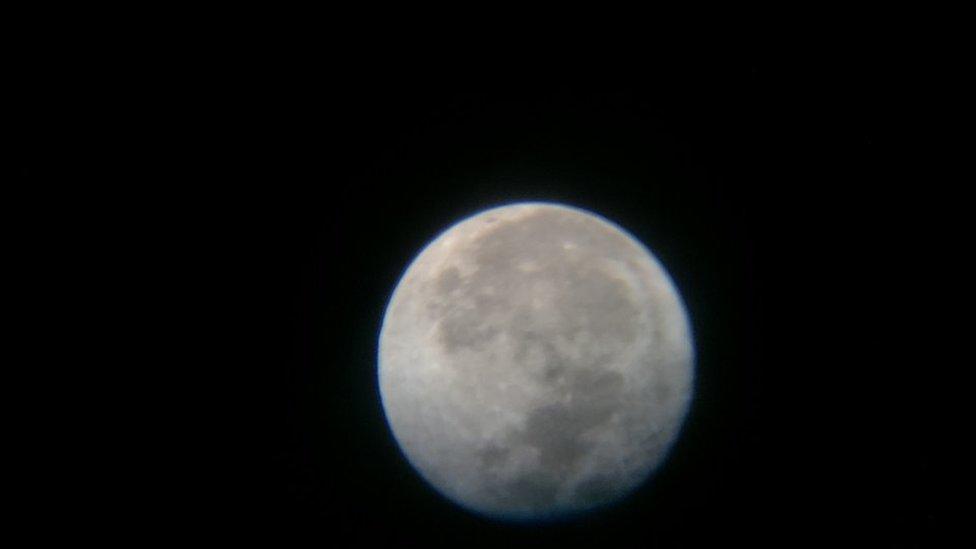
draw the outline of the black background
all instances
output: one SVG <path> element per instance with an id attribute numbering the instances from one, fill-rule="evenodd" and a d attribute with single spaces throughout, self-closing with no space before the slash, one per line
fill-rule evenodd
<path id="1" fill-rule="evenodd" d="M 396 51 L 289 55 L 257 48 L 227 56 L 217 47 L 186 62 L 172 62 L 164 50 L 137 56 L 123 66 L 88 67 L 60 83 L 89 90 L 65 96 L 60 86 L 40 86 L 35 101 L 52 109 L 37 121 L 21 176 L 29 188 L 60 180 L 59 205 L 85 200 L 101 204 L 112 216 L 90 215 L 86 223 L 117 245 L 108 255 L 121 264 L 118 284 L 131 299 L 121 317 L 134 344 L 129 358 L 141 371 L 123 398 L 153 401 L 148 417 L 124 428 L 149 439 L 129 452 L 147 463 L 125 471 L 133 486 L 126 500 L 143 536 L 204 536 L 209 539 L 473 546 L 529 545 L 692 546 L 728 541 L 774 545 L 838 539 L 923 546 L 936 528 L 922 413 L 928 393 L 903 356 L 891 357 L 888 292 L 898 284 L 893 238 L 905 236 L 890 214 L 898 180 L 897 125 L 886 74 L 870 56 L 840 64 L 726 51 L 689 59 L 540 56 L 522 59 Z M 666 464 L 641 490 L 611 509 L 569 524 L 506 526 L 465 513 L 427 487 L 401 456 L 383 417 L 376 382 L 377 341 L 384 308 L 400 275 L 422 247 L 447 226 L 486 208 L 521 200 L 551 200 L 590 210 L 617 222 L 651 248 L 668 269 L 689 306 L 698 357 L 694 399 L 685 428 Z"/>

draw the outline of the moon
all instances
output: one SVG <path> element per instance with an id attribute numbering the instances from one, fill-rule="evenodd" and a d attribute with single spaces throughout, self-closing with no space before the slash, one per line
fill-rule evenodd
<path id="1" fill-rule="evenodd" d="M 634 491 L 661 465 L 677 437 L 691 401 L 694 370 L 694 347 L 685 306 L 669 275 L 651 252 L 623 229 L 596 214 L 564 205 L 532 202 L 489 209 L 453 225 L 424 248 L 403 274 L 387 306 L 379 340 L 378 381 L 383 408 L 392 433 L 409 463 L 437 491 L 460 506 L 488 518 L 519 521 L 567 518 L 615 503 Z"/>

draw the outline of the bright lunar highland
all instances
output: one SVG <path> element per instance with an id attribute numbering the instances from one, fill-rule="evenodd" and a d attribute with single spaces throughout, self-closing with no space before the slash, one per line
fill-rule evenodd
<path id="1" fill-rule="evenodd" d="M 548 203 L 521 203 L 484 211 L 449 228 L 432 241 L 408 267 L 388 304 L 380 336 L 378 378 L 382 403 L 394 436 L 409 462 L 437 491 L 463 507 L 495 519 L 527 520 L 565 518 L 618 501 L 642 484 L 665 459 L 689 408 L 694 374 L 694 349 L 685 307 L 669 275 L 649 250 L 609 220 L 579 209 Z"/>

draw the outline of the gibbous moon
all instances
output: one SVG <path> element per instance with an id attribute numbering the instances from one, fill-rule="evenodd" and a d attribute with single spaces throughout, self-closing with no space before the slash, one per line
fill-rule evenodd
<path id="1" fill-rule="evenodd" d="M 408 267 L 388 304 L 380 336 L 378 378 L 383 407 L 393 433 L 408 461 L 438 492 L 465 508 L 494 519 L 527 520 L 564 518 L 618 501 L 641 485 L 666 457 L 688 410 L 693 382 L 694 352 L 686 310 L 668 274 L 649 250 L 612 222 L 579 209 L 548 203 L 522 203 L 484 211 L 449 228 L 430 243 Z"/>

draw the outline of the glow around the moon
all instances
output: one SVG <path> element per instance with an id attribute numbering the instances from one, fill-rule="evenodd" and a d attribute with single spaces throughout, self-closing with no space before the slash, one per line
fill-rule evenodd
<path id="1" fill-rule="evenodd" d="M 411 464 L 439 492 L 466 508 L 488 516 L 505 519 L 560 518 L 608 504 L 633 491 L 661 464 L 679 431 L 691 398 L 694 358 L 689 324 L 682 301 L 667 273 L 646 248 L 611 222 L 582 210 L 546 203 L 524 203 L 489 210 L 462 221 L 441 234 L 420 253 L 400 280 L 387 309 L 380 338 L 378 379 L 383 405 L 394 436 Z"/>

